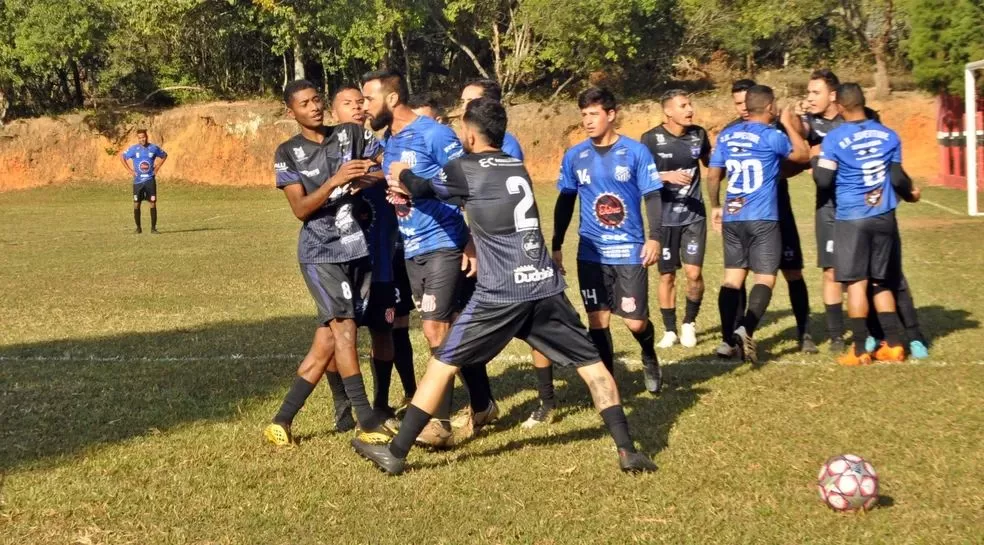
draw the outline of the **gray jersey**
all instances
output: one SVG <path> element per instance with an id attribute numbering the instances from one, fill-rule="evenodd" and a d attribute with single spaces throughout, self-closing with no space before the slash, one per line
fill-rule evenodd
<path id="1" fill-rule="evenodd" d="M 372 133 L 357 125 L 349 123 L 326 128 L 326 135 L 322 143 L 313 142 L 299 134 L 280 145 L 275 153 L 276 186 L 281 189 L 292 184 L 302 184 L 307 195 L 315 192 L 331 178 L 344 163 L 355 158 L 374 158 L 382 151 Z M 298 243 L 298 258 L 301 263 L 343 263 L 369 255 L 366 238 L 357 220 L 357 207 L 360 203 L 355 196 L 350 194 L 347 185 L 336 189 L 322 207 L 304 221 L 300 231 Z"/>
<path id="2" fill-rule="evenodd" d="M 701 191 L 700 159 L 709 157 L 711 146 L 706 130 L 698 126 L 687 127 L 683 135 L 677 137 L 661 125 L 644 133 L 640 140 L 650 151 L 659 172 L 682 170 L 689 172 L 692 177 L 690 185 L 677 185 L 664 182 L 661 192 L 662 198 L 663 226 L 681 226 L 705 220 L 706 212 Z"/>

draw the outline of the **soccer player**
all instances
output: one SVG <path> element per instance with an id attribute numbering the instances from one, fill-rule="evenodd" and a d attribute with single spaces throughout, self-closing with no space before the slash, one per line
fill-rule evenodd
<path id="1" fill-rule="evenodd" d="M 823 294 L 828 335 L 831 340 L 831 353 L 841 354 L 845 348 L 843 337 L 844 327 L 842 296 L 843 286 L 835 280 L 834 261 L 834 231 L 835 201 L 833 190 L 821 190 L 818 186 L 816 206 L 816 230 L 818 254 L 818 264 L 823 270 Z M 825 137 L 845 121 L 838 111 L 836 100 L 836 90 L 840 82 L 838 76 L 828 69 L 820 69 L 813 72 L 810 77 L 806 102 L 806 111 L 803 116 L 803 131 L 816 156 Z M 921 331 L 915 305 L 904 274 L 899 281 L 895 295 L 898 312 L 906 330 L 911 354 L 917 358 L 928 358 L 927 343 Z M 878 121 L 878 114 L 873 110 L 865 106 L 864 111 L 867 118 Z M 881 333 L 876 319 L 869 320 L 869 330 L 873 333 Z M 865 345 L 870 347 L 876 340 L 872 336 Z"/>
<path id="2" fill-rule="evenodd" d="M 661 98 L 665 122 L 641 135 L 641 142 L 650 150 L 663 182 L 662 194 L 662 236 L 661 243 L 659 301 L 665 332 L 657 347 L 669 348 L 678 340 L 676 308 L 676 273 L 683 266 L 687 281 L 686 310 L 679 337 L 680 344 L 689 349 L 697 345 L 695 322 L 701 305 L 705 287 L 702 272 L 706 243 L 706 212 L 701 191 L 700 162 L 707 166 L 711 147 L 706 131 L 693 123 L 694 108 L 688 93 L 682 90 L 669 90 Z"/>
<path id="3" fill-rule="evenodd" d="M 743 359 L 754 364 L 758 363 L 757 349 L 753 336 L 769 304 L 781 261 L 782 241 L 780 233 L 779 190 L 782 161 L 804 164 L 809 162 L 809 147 L 794 126 L 799 121 L 788 107 L 782 113 L 781 122 L 789 136 L 775 128 L 775 97 L 770 87 L 755 85 L 745 92 L 744 105 L 747 110 L 747 120 L 730 126 L 720 133 L 711 159 L 708 180 L 713 228 L 723 234 L 725 272 L 719 296 L 722 329 L 734 324 L 739 310 L 740 290 L 750 270 L 754 275 L 754 284 L 748 297 L 747 310 L 730 342 L 737 347 Z M 727 173 L 726 199 L 722 210 L 720 200 L 720 184 Z"/>
<path id="4" fill-rule="evenodd" d="M 474 261 L 465 251 L 469 236 L 460 207 L 434 198 L 398 199 L 394 204 L 403 243 L 406 266 L 414 296 L 418 302 L 423 332 L 432 350 L 440 345 L 450 327 L 450 323 L 461 307 L 462 291 L 466 274 L 473 275 Z M 404 76 L 397 71 L 384 70 L 367 73 L 362 79 L 367 117 L 373 130 L 386 129 L 384 140 L 384 172 L 394 162 L 408 163 L 415 173 L 424 177 L 431 177 L 437 174 L 445 164 L 463 153 L 460 142 L 451 129 L 430 118 L 416 114 L 407 106 L 408 92 Z M 470 428 L 463 432 L 468 435 L 495 420 L 499 411 L 491 396 L 487 373 L 484 367 L 462 369 L 462 378 L 469 390 L 472 412 Z M 435 447 L 451 446 L 453 439 L 450 420 L 451 396 L 450 389 L 435 419 L 428 426 L 420 441 Z"/>
<path id="5" fill-rule="evenodd" d="M 562 244 L 573 214 L 576 200 L 580 197 L 580 219 L 577 270 L 583 303 L 588 314 L 589 332 L 607 369 L 614 375 L 614 353 L 609 325 L 612 311 L 621 317 L 641 347 L 646 390 L 655 395 L 662 388 L 662 379 L 654 344 L 654 327 L 649 319 L 648 298 L 648 267 L 657 263 L 660 255 L 662 183 L 651 154 L 641 143 L 618 134 L 615 130 L 617 104 L 614 95 L 606 89 L 592 88 L 581 93 L 578 100 L 583 126 L 589 136 L 585 141 L 567 150 L 563 158 L 558 184 L 559 193 L 555 210 L 555 229 L 552 243 L 553 257 L 560 270 L 564 274 Z M 641 210 L 644 199 L 650 232 L 646 238 Z"/>
<path id="6" fill-rule="evenodd" d="M 415 114 L 431 118 L 444 125 L 446 121 L 444 112 L 439 103 L 429 94 L 419 94 L 415 95 L 411 95 L 407 104 Z"/>
<path id="7" fill-rule="evenodd" d="M 350 191 L 353 182 L 366 175 L 375 162 L 369 158 L 378 156 L 379 148 L 362 127 L 354 124 L 323 126 L 324 106 L 316 87 L 308 81 L 298 80 L 286 85 L 283 96 L 288 115 L 300 125 L 300 133 L 278 146 L 275 155 L 276 186 L 284 192 L 293 213 L 302 223 L 298 243 L 298 256 L 302 274 L 318 309 L 318 327 L 310 350 L 298 368 L 297 375 L 278 412 L 264 431 L 265 437 L 274 444 L 285 446 L 292 443 L 291 426 L 294 418 L 327 369 L 329 359 L 333 356 L 347 396 L 351 402 L 362 434 L 368 440 L 381 440 L 392 436 L 393 430 L 385 423 L 385 416 L 373 411 L 368 400 L 358 362 L 356 317 L 364 311 L 372 279 L 368 243 L 355 217 L 356 198 Z M 358 157 L 353 157 L 353 150 L 362 150 Z"/>
<path id="8" fill-rule="evenodd" d="M 820 155 L 814 170 L 814 178 L 820 190 L 833 190 L 835 199 L 834 254 L 834 269 L 837 281 L 845 284 L 848 294 L 848 313 L 853 334 L 853 346 L 838 359 L 839 364 L 852 366 L 871 363 L 871 357 L 865 349 L 866 329 L 865 321 L 869 311 L 867 291 L 869 282 L 874 293 L 874 304 L 885 339 L 873 355 L 875 361 L 904 361 L 905 351 L 901 341 L 902 327 L 896 312 L 893 292 L 901 276 L 901 250 L 895 213 L 898 202 L 896 193 L 906 201 L 917 202 L 920 192 L 913 190 L 911 181 L 902 169 L 901 144 L 896 133 L 866 115 L 864 94 L 857 83 L 845 83 L 837 87 L 837 109 L 844 122 L 827 134 L 823 141 Z"/>
<path id="9" fill-rule="evenodd" d="M 142 234 L 141 219 L 141 202 L 147 200 L 150 204 L 152 234 L 159 234 L 156 227 L 158 218 L 157 207 L 156 175 L 167 160 L 167 153 L 155 144 L 149 143 L 147 129 L 137 129 L 138 143 L 130 147 L 120 155 L 121 164 L 134 176 L 133 183 L 133 201 L 134 219 L 136 226 L 135 234 Z M 127 161 L 132 161 L 132 165 Z"/>
<path id="10" fill-rule="evenodd" d="M 429 180 L 414 174 L 406 164 L 391 164 L 389 187 L 411 193 L 416 198 L 437 198 L 465 202 L 481 266 L 475 293 L 440 346 L 435 351 L 396 438 L 388 445 L 374 445 L 358 439 L 351 441 L 357 452 L 391 475 L 402 474 L 416 434 L 426 425 L 459 367 L 484 366 L 514 338 L 522 339 L 558 364 L 575 367 L 591 391 L 592 398 L 616 444 L 621 470 L 628 472 L 656 471 L 656 464 L 634 448 L 615 381 L 603 365 L 576 312 L 564 293 L 565 283 L 546 250 L 530 178 L 522 162 L 501 151 L 506 127 L 506 111 L 498 101 L 480 98 L 469 104 L 464 113 L 464 145 L 469 154 L 452 161 Z"/>
<path id="11" fill-rule="evenodd" d="M 553 383 L 553 368 L 550 361 L 542 354 L 533 349 L 532 354 L 533 364 L 538 384 L 539 405 L 522 425 L 523 429 L 529 429 L 542 424 L 550 424 L 555 418 L 555 391 Z M 467 105 L 473 100 L 481 98 L 488 98 L 501 103 L 502 96 L 501 87 L 496 81 L 489 79 L 478 79 L 470 82 L 463 88 L 461 95 L 461 102 L 462 112 L 467 109 Z M 503 141 L 502 151 L 512 157 L 520 160 L 524 159 L 523 151 L 519 142 L 512 133 L 506 131 Z"/>

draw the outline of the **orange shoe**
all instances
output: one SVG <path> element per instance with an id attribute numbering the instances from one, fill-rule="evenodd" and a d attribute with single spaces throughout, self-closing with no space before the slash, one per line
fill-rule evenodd
<path id="1" fill-rule="evenodd" d="M 844 366 L 858 366 L 869 365 L 873 362 L 871 356 L 866 352 L 856 356 L 853 345 L 849 347 L 848 351 L 837 358 L 837 364 Z"/>
<path id="2" fill-rule="evenodd" d="M 903 346 L 890 346 L 885 342 L 883 341 L 875 352 L 874 357 L 875 360 L 881 362 L 901 362 L 905 360 L 905 350 Z"/>

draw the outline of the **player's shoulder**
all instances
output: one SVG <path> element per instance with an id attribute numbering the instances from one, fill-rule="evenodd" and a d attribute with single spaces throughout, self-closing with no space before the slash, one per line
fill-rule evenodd
<path id="1" fill-rule="evenodd" d="M 643 133 L 640 138 L 641 142 L 645 143 L 652 139 L 655 139 L 657 134 L 662 135 L 665 139 L 666 133 L 662 123 L 651 128 Z"/>
<path id="2" fill-rule="evenodd" d="M 292 148 L 297 148 L 302 146 L 304 138 L 301 134 L 297 134 L 280 143 L 276 149 L 276 153 L 290 156 Z"/>
<path id="3" fill-rule="evenodd" d="M 708 137 L 708 133 L 706 129 L 701 126 L 697 125 L 691 125 L 685 128 L 685 134 L 699 139 L 703 139 Z"/>
<path id="4" fill-rule="evenodd" d="M 616 151 L 620 148 L 625 149 L 636 154 L 644 152 L 649 153 L 648 148 L 638 140 L 632 138 L 625 135 L 620 134 L 618 139 L 613 147 Z"/>
<path id="5" fill-rule="evenodd" d="M 564 155 L 564 161 L 587 157 L 593 150 L 593 145 L 589 139 L 586 139 L 568 148 Z"/>

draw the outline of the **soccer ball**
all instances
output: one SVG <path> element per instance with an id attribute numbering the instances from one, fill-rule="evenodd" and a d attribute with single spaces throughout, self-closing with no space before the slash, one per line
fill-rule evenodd
<path id="1" fill-rule="evenodd" d="M 872 465 L 859 456 L 851 454 L 844 454 L 828 459 L 821 468 L 818 476 L 817 487 L 820 498 L 827 506 L 836 511 L 843 512 L 849 511 L 868 510 L 878 502 L 878 476 Z"/>

